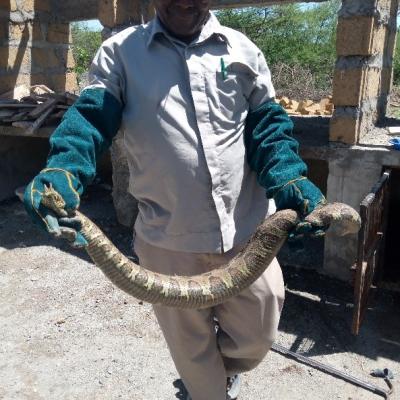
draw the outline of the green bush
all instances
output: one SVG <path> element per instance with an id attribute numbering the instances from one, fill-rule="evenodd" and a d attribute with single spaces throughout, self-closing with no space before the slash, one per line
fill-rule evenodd
<path id="1" fill-rule="evenodd" d="M 305 7 L 298 4 L 260 8 L 248 8 L 240 10 L 231 9 L 219 11 L 218 16 L 222 24 L 243 32 L 262 50 L 271 69 L 278 65 L 286 65 L 297 70 L 301 68 L 311 72 L 317 89 L 326 90 L 330 88 L 332 75 L 336 58 L 335 42 L 337 19 L 337 13 L 340 5 L 340 1 L 335 0 L 312 7 Z"/>
<path id="2" fill-rule="evenodd" d="M 88 70 L 95 54 L 97 50 L 100 46 L 102 42 L 101 35 L 101 31 L 94 31 L 89 29 L 87 24 L 83 23 L 73 23 L 72 27 L 73 53 L 75 61 L 75 71 L 77 74 L 79 79 L 80 75 Z"/>

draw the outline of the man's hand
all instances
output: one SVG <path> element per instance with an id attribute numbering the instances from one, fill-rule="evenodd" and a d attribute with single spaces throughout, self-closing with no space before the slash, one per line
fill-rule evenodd
<path id="1" fill-rule="evenodd" d="M 289 182 L 283 186 L 275 193 L 274 198 L 276 204 L 277 210 L 288 209 L 293 209 L 299 212 L 301 217 L 301 221 L 289 236 L 289 240 L 294 240 L 301 237 L 306 234 L 315 237 L 323 236 L 327 227 L 322 226 L 318 226 L 303 219 L 315 209 L 327 203 L 325 198 L 319 189 L 309 180 L 305 177 L 300 177 Z"/>
<path id="2" fill-rule="evenodd" d="M 72 174 L 65 170 L 56 168 L 47 168 L 40 172 L 27 187 L 24 194 L 24 204 L 27 211 L 34 223 L 55 237 L 66 239 L 74 247 L 85 247 L 87 243 L 83 236 L 79 232 L 81 225 L 79 219 L 74 217 L 74 212 L 80 204 L 80 198 L 81 186 L 79 182 Z M 63 207 L 61 211 L 56 212 L 43 204 L 42 200 L 45 193 L 50 187 L 59 193 L 61 202 Z"/>

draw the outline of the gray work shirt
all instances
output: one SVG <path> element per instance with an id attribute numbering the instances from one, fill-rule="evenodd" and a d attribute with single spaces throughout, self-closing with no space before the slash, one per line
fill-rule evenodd
<path id="1" fill-rule="evenodd" d="M 89 88 L 104 88 L 120 101 L 123 106 L 122 125 L 130 174 L 129 191 L 139 201 L 139 213 L 135 226 L 136 234 L 153 245 L 172 250 L 192 252 L 225 252 L 247 239 L 266 216 L 268 205 L 264 189 L 258 185 L 255 174 L 247 166 L 244 142 L 244 125 L 248 111 L 273 98 L 274 92 L 268 67 L 260 50 L 241 33 L 221 25 L 212 13 L 198 38 L 188 45 L 172 37 L 165 31 L 157 18 L 147 24 L 126 29 L 105 41 L 95 58 L 91 70 Z"/>

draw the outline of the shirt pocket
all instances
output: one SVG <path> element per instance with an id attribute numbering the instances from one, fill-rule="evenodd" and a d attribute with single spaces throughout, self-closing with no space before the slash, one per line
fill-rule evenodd
<path id="1" fill-rule="evenodd" d="M 211 96 L 214 104 L 215 116 L 215 123 L 217 128 L 226 129 L 234 126 L 243 121 L 247 113 L 249 105 L 248 99 L 254 87 L 258 74 L 252 67 L 245 63 L 238 61 L 234 61 L 227 64 L 215 73 L 214 78 L 215 89 L 210 91 L 213 95 Z"/>

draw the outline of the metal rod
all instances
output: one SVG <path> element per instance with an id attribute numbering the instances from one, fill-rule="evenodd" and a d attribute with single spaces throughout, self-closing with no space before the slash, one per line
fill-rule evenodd
<path id="1" fill-rule="evenodd" d="M 294 352 L 278 344 L 272 344 L 272 350 L 280 354 L 287 356 L 296 360 L 299 362 L 312 367 L 330 375 L 339 378 L 359 387 L 363 388 L 384 398 L 388 399 L 393 392 L 393 388 L 392 384 L 388 378 L 385 381 L 389 387 L 390 391 L 387 391 L 367 382 L 366 382 L 318 361 L 309 358 L 300 354 Z"/>

